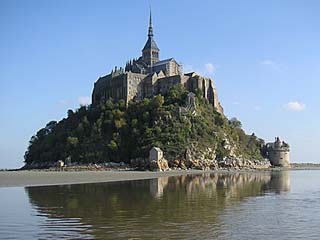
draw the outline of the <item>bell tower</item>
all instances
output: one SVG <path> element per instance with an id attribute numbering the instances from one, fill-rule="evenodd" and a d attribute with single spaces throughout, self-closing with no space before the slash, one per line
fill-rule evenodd
<path id="1" fill-rule="evenodd" d="M 151 9 L 150 11 L 149 23 L 148 34 L 148 39 L 142 51 L 142 56 L 143 60 L 148 66 L 151 70 L 153 64 L 159 61 L 159 54 L 160 50 L 157 45 L 153 37 L 153 31 L 152 20 Z"/>

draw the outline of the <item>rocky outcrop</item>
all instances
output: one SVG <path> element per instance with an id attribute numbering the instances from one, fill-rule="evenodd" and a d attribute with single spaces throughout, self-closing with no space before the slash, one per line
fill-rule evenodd
<path id="1" fill-rule="evenodd" d="M 150 161 L 150 164 L 149 169 L 152 171 L 164 171 L 169 170 L 168 161 L 166 159 L 162 158 L 162 159 L 155 161 L 157 160 L 154 160 Z"/>
<path id="2" fill-rule="evenodd" d="M 244 169 L 244 168 L 251 169 L 265 169 L 271 167 L 270 161 L 266 160 L 250 160 L 239 157 L 228 157 L 218 162 L 219 167 L 221 168 L 225 168 Z"/>
<path id="3" fill-rule="evenodd" d="M 132 168 L 139 170 L 143 170 L 160 171 L 165 171 L 169 170 L 169 165 L 167 160 L 163 158 L 162 158 L 158 160 L 151 160 L 144 158 L 138 158 L 134 159 L 131 159 L 130 164 Z"/>
<path id="4" fill-rule="evenodd" d="M 229 156 L 235 157 L 236 155 L 237 148 L 236 143 L 235 145 L 232 141 L 231 142 L 228 138 L 226 134 L 224 134 L 223 143 L 223 148 L 229 152 Z"/>
<path id="5" fill-rule="evenodd" d="M 204 150 L 200 150 L 200 149 L 193 145 L 191 145 L 187 150 L 185 154 L 185 159 L 184 161 L 180 161 L 181 168 L 185 168 L 184 167 L 188 168 L 205 170 L 208 169 L 213 169 L 217 168 L 217 164 L 215 150 L 209 147 L 205 148 Z"/>
<path id="6" fill-rule="evenodd" d="M 175 169 L 184 169 L 182 170 L 191 169 L 205 170 L 224 169 L 265 169 L 271 167 L 270 161 L 266 160 L 252 160 L 246 159 L 242 157 L 236 157 L 234 153 L 235 152 L 235 148 L 230 142 L 226 142 L 225 146 L 228 147 L 231 153 L 233 153 L 221 160 L 217 160 L 215 150 L 209 147 L 205 148 L 206 149 L 201 150 L 194 145 L 191 145 L 186 151 L 184 159 L 179 159 L 169 162 L 170 168 Z"/>

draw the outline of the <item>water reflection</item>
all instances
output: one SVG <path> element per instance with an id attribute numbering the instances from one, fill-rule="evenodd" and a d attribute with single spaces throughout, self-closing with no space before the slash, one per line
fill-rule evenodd
<path id="1" fill-rule="evenodd" d="M 49 220 L 58 221 L 64 228 L 65 233 L 69 235 L 73 232 L 86 238 L 117 239 L 139 238 L 143 239 L 176 238 L 190 239 L 213 238 L 219 236 L 219 228 L 222 223 L 218 223 L 218 215 L 229 205 L 236 204 L 249 197 L 260 196 L 267 192 L 280 193 L 290 191 L 290 179 L 289 172 L 260 172 L 258 173 L 220 173 L 182 176 L 178 177 L 169 177 L 147 180 L 107 183 L 85 184 L 61 186 L 29 187 L 25 188 L 33 207 L 40 216 L 44 216 Z M 78 227 L 68 227 L 64 222 L 76 223 Z M 54 233 L 49 231 L 40 237 L 47 238 Z M 48 220 L 47 226 L 51 224 Z"/>
<path id="2" fill-rule="evenodd" d="M 275 173 L 271 175 L 271 180 L 269 183 L 269 189 L 276 192 L 277 193 L 285 192 L 289 192 L 290 190 L 290 175 L 289 177 L 290 172 L 288 171 L 280 171 L 277 173 Z"/>

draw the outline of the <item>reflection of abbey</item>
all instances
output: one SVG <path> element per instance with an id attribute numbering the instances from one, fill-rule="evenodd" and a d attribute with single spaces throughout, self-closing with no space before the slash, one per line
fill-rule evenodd
<path id="1" fill-rule="evenodd" d="M 132 60 L 127 63 L 124 69 L 122 68 L 113 70 L 110 74 L 100 78 L 95 82 L 92 97 L 92 104 L 98 104 L 111 98 L 115 100 L 125 99 L 126 103 L 132 100 L 140 100 L 144 98 L 149 98 L 157 94 L 164 94 L 171 87 L 176 84 L 181 83 L 189 92 L 194 92 L 198 89 L 201 90 L 203 97 L 207 99 L 216 109 L 218 112 L 223 113 L 223 110 L 218 100 L 217 92 L 213 81 L 209 78 L 201 76 L 194 72 L 185 74 L 182 69 L 182 66 L 178 64 L 174 58 L 160 60 L 160 51 L 153 37 L 153 29 L 151 15 L 150 13 L 149 27 L 148 32 L 148 39 L 142 51 L 142 56 L 136 60 Z"/>

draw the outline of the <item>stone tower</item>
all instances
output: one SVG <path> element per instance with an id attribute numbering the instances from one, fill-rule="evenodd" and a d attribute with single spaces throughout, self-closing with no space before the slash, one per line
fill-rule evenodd
<path id="1" fill-rule="evenodd" d="M 268 143 L 267 146 L 267 151 L 268 157 L 270 161 L 273 166 L 288 167 L 290 167 L 290 155 L 289 157 L 290 149 L 290 145 L 283 141 L 281 141 L 279 137 L 276 137 L 274 143 Z"/>
<path id="2" fill-rule="evenodd" d="M 153 64 L 159 61 L 159 54 L 160 50 L 157 45 L 153 37 L 153 31 L 152 20 L 151 9 L 150 12 L 149 24 L 148 33 L 148 39 L 142 51 L 142 55 L 143 61 L 147 64 L 150 69 L 152 69 Z"/>

